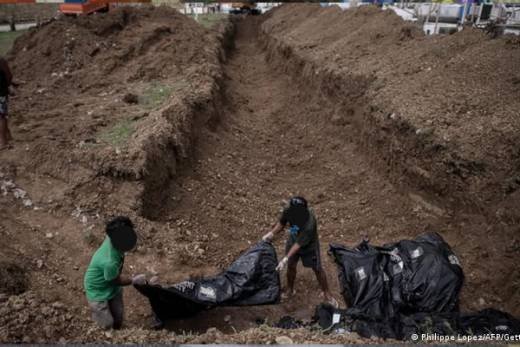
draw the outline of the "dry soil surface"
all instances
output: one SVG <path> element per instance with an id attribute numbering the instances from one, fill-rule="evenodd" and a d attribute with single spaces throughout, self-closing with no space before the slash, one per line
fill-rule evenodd
<path id="1" fill-rule="evenodd" d="M 283 200 L 295 194 L 305 195 L 317 214 L 323 262 L 333 291 L 340 300 L 335 266 L 327 255 L 328 242 L 337 242 L 353 246 L 366 235 L 376 244 L 411 238 L 425 231 L 437 231 L 447 240 L 461 259 L 467 278 L 462 297 L 462 310 L 475 310 L 491 305 L 518 315 L 518 268 L 515 261 L 519 246 L 516 231 L 496 224 L 479 215 L 428 202 L 417 192 L 395 184 L 384 171 L 376 169 L 356 140 L 358 130 L 355 123 L 338 125 L 325 120 L 335 112 L 334 105 L 280 68 L 284 62 L 268 62 L 266 46 L 259 39 L 259 26 L 264 18 L 247 18 L 237 24 L 235 45 L 222 68 L 221 105 L 218 122 L 196 128 L 199 139 L 188 163 L 177 168 L 165 187 L 151 219 L 145 218 L 119 199 L 97 201 L 116 187 L 125 193 L 139 185 L 139 178 L 131 175 L 102 180 L 104 187 L 97 188 L 98 181 L 80 189 L 72 189 L 70 182 L 51 169 L 53 165 L 69 166 L 71 178 L 78 174 L 87 159 L 66 162 L 62 153 L 82 131 L 60 128 L 60 121 L 79 114 L 73 109 L 94 106 L 90 87 L 85 90 L 81 106 L 68 105 L 64 113 L 55 96 L 46 92 L 33 105 L 36 110 L 24 116 L 24 122 L 14 122 L 15 150 L 1 152 L 3 189 L 0 230 L 2 253 L 1 274 L 18 272 L 5 287 L 0 306 L 0 341 L 49 342 L 61 341 L 90 342 L 204 342 L 273 343 L 281 331 L 257 324 L 262 321 L 273 322 L 286 315 L 309 320 L 316 305 L 322 300 L 318 286 L 311 271 L 299 267 L 295 297 L 278 305 L 216 309 L 205 312 L 192 319 L 169 322 L 167 331 L 157 332 L 145 329 L 151 317 L 148 301 L 131 288 L 125 289 L 126 317 L 125 330 L 105 334 L 92 326 L 82 289 L 82 277 L 91 255 L 102 235 L 102 220 L 110 214 L 99 207 L 107 207 L 112 214 L 122 211 L 134 217 L 140 229 L 141 247 L 125 261 L 126 272 L 158 274 L 164 284 L 188 278 L 213 274 L 224 268 L 245 249 L 259 240 L 267 228 L 277 220 Z M 150 57 L 129 61 L 121 74 L 107 75 L 111 84 L 124 75 L 126 83 L 138 82 L 142 71 L 145 79 L 184 70 L 182 64 L 194 69 L 188 59 L 162 70 L 152 69 L 149 75 L 138 65 Z M 329 336 L 299 329 L 288 334 L 296 342 L 357 342 L 357 336 Z M 154 19 L 157 13 L 143 13 L 150 21 L 138 21 L 138 28 L 151 35 L 159 27 Z M 38 123 L 54 137 L 43 142 L 33 134 Z M 26 110 L 26 95 L 22 88 L 19 98 L 13 100 L 14 110 Z M 133 33 L 125 33 L 125 15 L 118 13 L 121 36 L 128 37 Z M 130 56 L 141 57 L 138 46 L 118 58 L 123 62 Z M 87 73 L 99 74 L 90 69 L 81 71 L 93 86 L 99 82 Z M 195 56 L 216 66 L 216 61 L 190 48 Z M 50 162 L 42 163 L 34 143 L 39 144 Z M 88 201 L 89 211 L 74 205 L 70 199 Z M 175 30 L 162 28 L 161 37 L 175 37 Z M 183 24 L 205 36 L 210 33 L 187 22 Z M 283 251 L 284 235 L 274 242 L 280 255 Z M 71 93 L 83 87 L 64 81 Z M 39 159 L 37 165 L 29 165 L 28 153 Z M 51 155 L 55 148 L 61 148 L 54 163 Z M 193 70 L 194 79 L 200 81 L 201 70 Z M 112 62 L 108 71 L 119 70 L 118 64 Z M 109 56 L 108 46 L 98 54 Z M 37 118 L 37 112 L 46 112 L 47 117 Z M 82 200 L 81 192 L 89 193 L 89 199 Z M 104 110 L 104 120 L 110 121 L 109 112 Z M 25 270 L 16 272 L 13 262 Z M 41 69 L 52 74 L 53 66 Z M 67 60 L 83 66 L 84 61 Z M 32 84 L 26 93 L 37 89 Z M 156 53 L 162 48 L 152 45 Z M 128 104 L 123 110 L 134 110 Z M 136 198 L 128 192 L 128 199 Z"/>

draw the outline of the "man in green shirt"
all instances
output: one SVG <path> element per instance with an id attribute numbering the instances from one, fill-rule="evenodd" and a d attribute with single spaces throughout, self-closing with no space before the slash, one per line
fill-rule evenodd
<path id="1" fill-rule="evenodd" d="M 287 295 L 290 296 L 294 294 L 294 285 L 298 261 L 301 259 L 304 267 L 312 268 L 323 292 L 324 298 L 330 303 L 337 307 L 339 305 L 329 291 L 327 279 L 326 275 L 321 263 L 319 240 L 317 230 L 317 221 L 313 210 L 309 208 L 306 200 L 302 197 L 294 197 L 290 199 L 289 204 L 284 210 L 279 220 L 270 231 L 262 239 L 269 242 L 289 224 L 289 234 L 286 244 L 286 256 L 281 260 L 276 269 L 280 272 L 287 264 L 287 284 L 288 286 Z"/>
<path id="2" fill-rule="evenodd" d="M 133 284 L 146 284 L 146 277 L 144 274 L 138 275 L 131 278 L 121 274 L 123 267 L 125 253 L 135 248 L 137 241 L 137 237 L 132 223 L 129 218 L 120 216 L 115 218 L 106 224 L 106 232 L 107 236 L 102 244 L 94 254 L 85 274 L 84 281 L 84 286 L 88 302 L 91 309 L 93 319 L 102 329 L 118 329 L 122 326 L 124 309 L 122 291 L 122 287 Z"/>

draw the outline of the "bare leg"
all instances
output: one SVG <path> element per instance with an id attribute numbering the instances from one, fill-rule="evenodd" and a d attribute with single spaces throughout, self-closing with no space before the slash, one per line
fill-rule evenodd
<path id="1" fill-rule="evenodd" d="M 313 269 L 314 272 L 321 288 L 324 294 L 326 299 L 329 299 L 331 295 L 329 290 L 327 278 L 324 270 L 321 267 L 317 269 Z"/>
<path id="2" fill-rule="evenodd" d="M 121 328 L 123 323 L 124 313 L 124 308 L 122 290 L 120 293 L 115 296 L 115 297 L 108 301 L 109 308 L 113 318 L 113 328 L 117 330 Z"/>
<path id="3" fill-rule="evenodd" d="M 334 298 L 330 292 L 327 279 L 326 274 L 322 267 L 318 267 L 320 268 L 314 269 L 314 271 L 317 279 L 323 292 L 323 293 L 325 300 L 333 306 L 337 308 L 339 307 L 339 305 L 335 298 Z"/>
<path id="4" fill-rule="evenodd" d="M 294 291 L 294 286 L 297 270 L 297 260 L 298 259 L 294 260 L 289 259 L 287 271 L 287 279 L 288 295 L 292 295 Z"/>

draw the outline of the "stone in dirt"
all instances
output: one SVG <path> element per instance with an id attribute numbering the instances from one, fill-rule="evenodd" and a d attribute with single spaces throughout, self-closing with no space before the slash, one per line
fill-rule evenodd
<path id="1" fill-rule="evenodd" d="M 293 344 L 293 340 L 287 336 L 279 336 L 275 338 L 276 343 L 279 344 L 283 345 L 288 344 Z"/>

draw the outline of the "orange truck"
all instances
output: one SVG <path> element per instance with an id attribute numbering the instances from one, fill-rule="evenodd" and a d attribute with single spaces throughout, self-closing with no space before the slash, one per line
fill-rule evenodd
<path id="1" fill-rule="evenodd" d="M 87 15 L 96 12 L 107 12 L 112 4 L 127 3 L 150 3 L 152 0 L 0 0 L 0 4 L 24 4 L 31 3 L 38 4 L 49 3 L 59 4 L 59 11 L 67 15 Z"/>
<path id="2" fill-rule="evenodd" d="M 110 8 L 110 6 L 122 3 L 150 3 L 152 0 L 64 0 L 59 6 L 59 11 L 67 15 L 85 15 L 90 14 L 96 12 L 107 12 Z"/>

